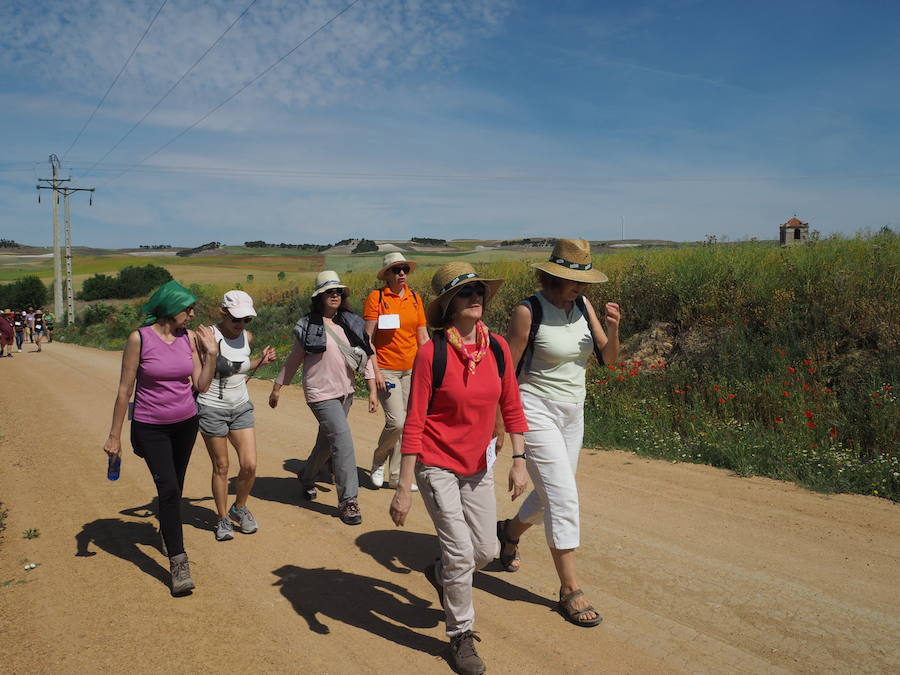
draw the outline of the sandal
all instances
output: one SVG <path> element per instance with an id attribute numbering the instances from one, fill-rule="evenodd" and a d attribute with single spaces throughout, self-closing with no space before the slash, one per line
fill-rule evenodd
<path id="1" fill-rule="evenodd" d="M 579 609 L 575 609 L 573 605 L 575 600 L 584 595 L 580 588 L 566 595 L 560 595 L 560 599 L 558 603 L 558 609 L 563 617 L 575 625 L 583 627 L 593 627 L 601 623 L 603 619 L 592 605 Z M 581 618 L 590 613 L 596 614 L 593 619 Z"/>
<path id="2" fill-rule="evenodd" d="M 500 543 L 500 552 L 499 557 L 501 565 L 506 572 L 512 573 L 519 570 L 519 564 L 520 558 L 518 550 L 519 540 L 511 540 L 506 535 L 506 529 L 509 527 L 510 519 L 497 522 L 497 536 Z M 508 545 L 512 545 L 516 547 L 513 553 L 504 553 L 504 548 Z"/>

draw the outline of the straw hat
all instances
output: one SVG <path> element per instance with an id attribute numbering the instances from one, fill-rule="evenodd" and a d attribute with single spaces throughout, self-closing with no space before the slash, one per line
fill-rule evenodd
<path id="1" fill-rule="evenodd" d="M 589 242 L 583 239 L 559 239 L 555 245 L 548 261 L 539 263 L 533 263 L 531 266 L 557 277 L 583 283 L 599 283 L 608 281 L 607 275 L 593 268 L 591 251 Z"/>
<path id="2" fill-rule="evenodd" d="M 339 276 L 335 271 L 329 270 L 321 271 L 317 276 L 313 292 L 311 297 L 315 297 L 320 294 L 332 288 L 340 288 L 349 290 L 347 286 L 341 283 Z"/>
<path id="3" fill-rule="evenodd" d="M 377 278 L 383 281 L 388 270 L 399 263 L 404 263 L 409 266 L 411 274 L 415 269 L 417 263 L 406 259 L 401 252 L 390 252 L 384 256 L 382 269 L 377 273 Z"/>
<path id="4" fill-rule="evenodd" d="M 452 297 L 463 285 L 475 283 L 483 283 L 486 289 L 484 303 L 485 307 L 505 280 L 501 279 L 484 279 L 477 274 L 471 264 L 464 262 L 453 262 L 441 266 L 434 274 L 431 281 L 432 289 L 436 297 L 430 302 L 426 310 L 426 316 L 428 323 L 434 327 L 441 327 L 444 314 L 443 301 Z"/>

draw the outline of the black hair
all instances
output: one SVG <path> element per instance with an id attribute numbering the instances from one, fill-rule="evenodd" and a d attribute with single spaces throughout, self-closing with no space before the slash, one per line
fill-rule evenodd
<path id="1" fill-rule="evenodd" d="M 553 291 L 559 290 L 561 288 L 566 285 L 566 279 L 554 275 L 539 269 L 540 270 L 535 270 L 538 282 L 544 290 Z"/>

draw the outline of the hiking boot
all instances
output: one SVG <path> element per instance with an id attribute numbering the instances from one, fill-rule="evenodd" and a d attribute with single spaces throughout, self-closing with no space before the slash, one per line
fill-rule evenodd
<path id="1" fill-rule="evenodd" d="M 474 641 L 482 641 L 474 631 L 467 631 L 451 638 L 450 642 L 451 662 L 456 671 L 463 675 L 480 675 L 486 671 L 486 667 L 484 661 L 479 657 L 475 648 Z"/>
<path id="2" fill-rule="evenodd" d="M 182 595 L 191 592 L 195 587 L 189 568 L 189 562 L 186 553 L 182 553 L 175 556 L 170 557 L 171 583 L 171 591 L 174 596 Z"/>
<path id="3" fill-rule="evenodd" d="M 384 474 L 385 464 L 373 465 L 370 475 L 370 480 L 373 488 L 381 488 L 384 482 Z"/>
<path id="4" fill-rule="evenodd" d="M 362 519 L 357 498 L 348 498 L 339 505 L 339 516 L 342 522 L 348 525 L 359 525 Z"/>
<path id="5" fill-rule="evenodd" d="M 233 539 L 233 526 L 231 522 L 228 518 L 221 518 L 218 522 L 215 532 L 216 541 L 225 541 Z"/>
<path id="6" fill-rule="evenodd" d="M 247 507 L 239 508 L 234 504 L 229 511 L 230 518 L 240 527 L 240 531 L 245 534 L 250 534 L 255 533 L 258 529 L 257 523 Z"/>

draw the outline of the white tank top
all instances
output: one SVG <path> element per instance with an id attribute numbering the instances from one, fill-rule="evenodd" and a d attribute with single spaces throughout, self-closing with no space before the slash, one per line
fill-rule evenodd
<path id="1" fill-rule="evenodd" d="M 519 375 L 519 388 L 542 398 L 560 402 L 582 403 L 586 397 L 585 377 L 588 360 L 593 352 L 593 342 L 586 318 L 574 303 L 569 313 L 547 301 L 542 292 L 536 294 L 542 307 L 542 319 L 534 340 L 534 350 L 529 371 Z"/>
<path id="2" fill-rule="evenodd" d="M 237 407 L 250 399 L 246 384 L 246 374 L 250 369 L 250 346 L 246 336 L 246 332 L 242 330 L 235 339 L 227 339 L 216 326 L 213 326 L 214 334 L 219 347 L 215 376 L 207 392 L 200 394 L 197 399 L 200 404 L 212 407 L 229 409 Z"/>

